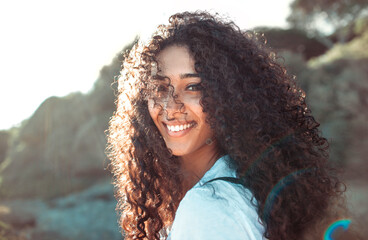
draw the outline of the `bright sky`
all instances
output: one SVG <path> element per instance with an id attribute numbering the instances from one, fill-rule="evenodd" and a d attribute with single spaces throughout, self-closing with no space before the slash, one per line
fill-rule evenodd
<path id="1" fill-rule="evenodd" d="M 30 117 L 40 104 L 47 98 L 51 96 L 63 96 L 76 91 L 87 92 L 92 88 L 101 67 L 110 63 L 113 57 L 138 34 L 146 36 L 160 23 L 166 23 L 169 16 L 174 13 L 182 11 L 207 10 L 228 16 L 233 20 L 244 30 L 258 26 L 273 26 L 286 27 L 286 18 L 289 14 L 289 5 L 293 0 L 187 0 L 151 0 L 143 1 L 131 0 L 127 1 L 121 0 L 61 0 L 57 1 L 43 0 L 14 0 L 0 2 L 0 102 L 1 106 L 0 129 L 6 129 L 18 124 L 23 120 Z"/>

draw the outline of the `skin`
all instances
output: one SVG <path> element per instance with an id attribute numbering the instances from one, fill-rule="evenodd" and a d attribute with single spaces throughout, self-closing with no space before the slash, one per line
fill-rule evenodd
<path id="1" fill-rule="evenodd" d="M 194 65 L 194 60 L 187 48 L 183 46 L 171 46 L 164 49 L 157 57 L 159 69 L 155 78 L 157 88 L 156 97 L 159 104 L 155 105 L 153 99 L 148 100 L 148 109 L 151 117 L 165 141 L 167 147 L 172 151 L 173 155 L 180 157 L 185 180 L 184 187 L 190 189 L 213 165 L 219 156 L 216 142 L 214 141 L 210 144 L 206 144 L 207 139 L 213 139 L 213 132 L 206 120 L 206 116 L 200 103 L 201 95 L 201 88 L 200 84 L 201 80 L 195 70 Z M 185 129 L 178 131 L 172 131 L 171 127 L 182 125 Z M 170 80 L 171 87 L 167 87 Z M 177 96 L 176 100 L 172 96 Z"/>

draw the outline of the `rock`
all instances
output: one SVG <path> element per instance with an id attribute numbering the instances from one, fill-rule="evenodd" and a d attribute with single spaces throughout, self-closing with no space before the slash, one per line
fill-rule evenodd
<path id="1" fill-rule="evenodd" d="M 106 89 L 100 88 L 86 95 L 79 93 L 74 93 L 64 97 L 51 97 L 44 101 L 31 118 L 24 122 L 6 154 L 9 164 L 1 175 L 3 179 L 0 189 L 0 196 L 4 198 L 52 198 L 65 195 L 92 186 L 97 180 L 110 178 L 109 172 L 104 170 L 107 164 L 105 153 L 106 140 L 105 131 L 108 126 L 108 122 L 114 108 L 113 97 L 113 92 L 111 88 Z M 91 96 L 98 96 L 103 95 L 112 95 L 102 104 L 91 100 Z M 114 78 L 108 79 L 99 78 L 101 82 L 112 82 Z M 108 70 L 113 67 L 105 67 L 104 73 Z"/>
<path id="2" fill-rule="evenodd" d="M 1 221 L 0 222 L 0 239 L 9 240 L 26 240 L 26 238 L 20 234 L 21 233 L 15 231 L 11 226 Z"/>
<path id="3" fill-rule="evenodd" d="M 61 236 L 58 232 L 48 231 L 35 231 L 31 233 L 30 240 L 72 240 L 72 239 Z"/>
<path id="4" fill-rule="evenodd" d="M 12 228 L 17 229 L 32 228 L 36 226 L 37 218 L 36 210 L 41 210 L 39 201 L 30 201 L 26 202 L 22 201 L 4 201 L 6 202 L 1 202 L 0 207 L 0 220 L 12 226 Z"/>
<path id="5" fill-rule="evenodd" d="M 268 27 L 259 27 L 254 29 L 256 32 L 264 34 L 268 44 L 273 50 L 278 51 L 292 51 L 290 52 L 301 54 L 304 58 L 308 60 L 314 57 L 319 56 L 323 54 L 328 50 L 327 46 L 316 38 L 309 37 L 307 33 L 301 30 L 295 29 L 268 28 Z"/>
<path id="6" fill-rule="evenodd" d="M 74 239 L 83 240 L 99 240 L 103 239 L 116 240 L 121 240 L 122 238 L 117 221 L 117 217 L 115 211 L 116 202 L 113 196 L 113 186 L 108 182 L 101 182 L 79 193 L 75 193 L 67 196 L 46 201 L 40 199 L 3 201 L 0 202 L 0 214 L 2 221 L 10 225 L 19 232 L 23 232 L 31 240 L 70 240 Z M 1 214 L 1 209 L 8 214 Z M 8 208 L 9 211 L 3 210 Z"/>
<path id="7" fill-rule="evenodd" d="M 4 161 L 8 150 L 9 146 L 10 137 L 11 135 L 9 130 L 1 130 L 0 133 L 0 164 Z"/>

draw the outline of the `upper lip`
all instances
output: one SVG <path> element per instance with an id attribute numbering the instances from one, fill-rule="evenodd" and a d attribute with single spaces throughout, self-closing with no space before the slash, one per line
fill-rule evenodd
<path id="1" fill-rule="evenodd" d="M 167 122 L 163 121 L 163 124 L 171 126 L 181 125 L 190 124 L 191 124 L 195 121 L 173 121 Z"/>

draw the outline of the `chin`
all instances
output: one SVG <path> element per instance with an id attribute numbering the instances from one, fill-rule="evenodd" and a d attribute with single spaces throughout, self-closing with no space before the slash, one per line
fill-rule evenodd
<path id="1" fill-rule="evenodd" d="M 185 152 L 186 151 L 175 150 L 171 150 L 172 154 L 173 155 L 179 157 L 186 155 Z"/>
<path id="2" fill-rule="evenodd" d="M 168 147 L 171 151 L 174 156 L 179 156 L 177 157 L 183 156 L 187 154 L 188 154 L 188 150 L 187 149 L 179 148 L 172 148 Z"/>

